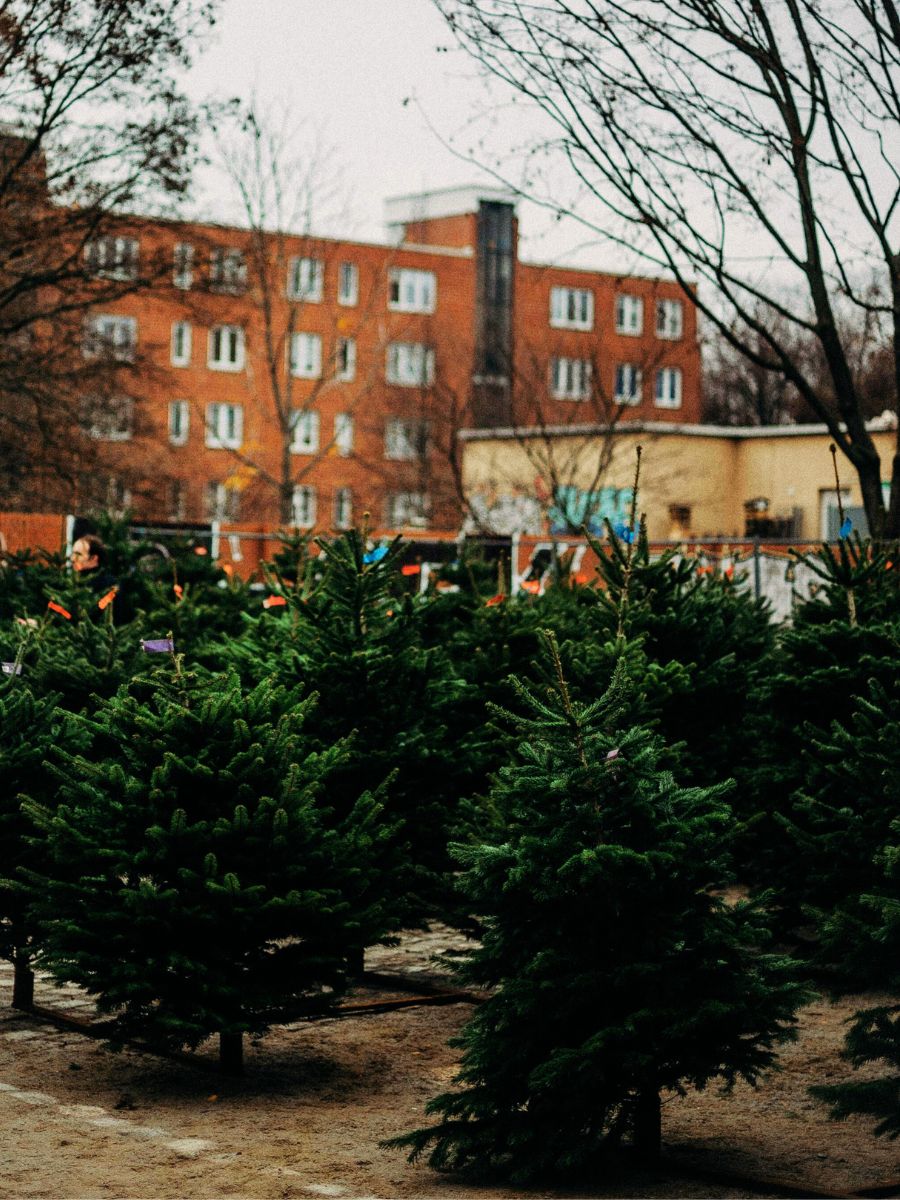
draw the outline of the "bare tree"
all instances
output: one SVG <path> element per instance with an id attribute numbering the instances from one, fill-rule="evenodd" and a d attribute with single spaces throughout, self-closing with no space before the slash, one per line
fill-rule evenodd
<path id="1" fill-rule="evenodd" d="M 546 202 L 574 213 L 643 261 L 669 271 L 685 290 L 698 283 L 697 302 L 711 328 L 756 367 L 782 376 L 830 433 L 857 472 L 870 527 L 877 537 L 900 537 L 900 452 L 892 457 L 890 508 L 886 511 L 881 485 L 882 463 L 866 426 L 858 374 L 839 315 L 845 305 L 883 321 L 891 358 L 890 404 L 896 413 L 900 369 L 900 257 L 897 253 L 900 189 L 896 151 L 900 136 L 900 15 L 894 0 L 748 0 L 542 0 L 434 0 L 464 47 L 544 117 L 546 130 L 525 167 L 525 188 L 539 188 L 539 150 L 569 165 L 577 199 L 560 202 L 558 170 Z M 817 342 L 828 385 L 794 351 L 798 334 Z M 794 289 L 804 300 L 796 306 L 782 299 Z"/>
<path id="2" fill-rule="evenodd" d="M 139 288 L 153 285 L 163 267 L 149 255 L 135 252 L 140 221 L 122 217 L 125 210 L 153 206 L 162 210 L 185 195 L 198 143 L 198 118 L 178 89 L 177 75 L 189 62 L 189 50 L 209 27 L 215 3 L 211 0 L 0 0 L 0 327 L 0 492 L 7 501 L 27 505 L 70 483 L 73 469 L 71 439 L 86 393 L 118 385 L 121 363 L 104 382 L 103 356 L 87 361 L 82 351 L 88 314 Z M 85 446 L 83 466 L 90 466 L 93 446 Z"/>
<path id="3" fill-rule="evenodd" d="M 231 186 L 248 236 L 239 286 L 249 301 L 258 369 L 248 383 L 259 412 L 277 449 L 274 463 L 253 447 L 235 447 L 229 452 L 253 476 L 256 495 L 267 509 L 266 496 L 275 496 L 278 518 L 284 526 L 296 524 L 295 493 L 325 456 L 354 454 L 338 430 L 319 441 L 319 415 L 323 400 L 338 385 L 345 395 L 343 417 L 351 419 L 375 385 L 379 362 L 377 353 L 357 357 L 357 333 L 367 326 L 377 334 L 376 301 L 384 299 L 385 280 L 379 275 L 354 274 L 347 285 L 353 288 L 352 307 L 332 312 L 330 302 L 322 307 L 324 276 L 337 273 L 345 256 L 340 243 L 318 233 L 326 224 L 345 227 L 349 218 L 340 164 L 315 125 L 297 122 L 290 111 L 276 106 L 263 111 L 254 99 L 233 108 L 218 121 L 216 131 L 220 163 Z M 316 431 L 299 453 L 306 429 Z M 319 311 L 327 313 L 324 331 Z M 202 297 L 192 302 L 202 307 Z"/>

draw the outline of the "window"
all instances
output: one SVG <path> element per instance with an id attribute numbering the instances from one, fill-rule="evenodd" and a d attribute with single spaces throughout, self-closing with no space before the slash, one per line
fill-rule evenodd
<path id="1" fill-rule="evenodd" d="M 345 306 L 355 306 L 358 301 L 358 269 L 355 263 L 342 262 L 339 267 L 338 292 L 338 303 Z"/>
<path id="2" fill-rule="evenodd" d="M 594 321 L 594 296 L 591 290 L 565 287 L 552 287 L 550 298 L 550 323 L 552 327 L 592 330 Z"/>
<path id="3" fill-rule="evenodd" d="M 299 410 L 292 413 L 291 419 L 292 437 L 290 447 L 291 453 L 308 454 L 316 453 L 319 448 L 319 433 L 320 421 L 318 412 L 307 410 Z"/>
<path id="4" fill-rule="evenodd" d="M 394 418 L 386 420 L 385 431 L 385 458 L 400 461 L 409 461 L 418 459 L 427 453 L 428 435 L 428 424 L 424 420 Z"/>
<path id="5" fill-rule="evenodd" d="M 552 358 L 551 363 L 551 394 L 558 399 L 583 400 L 589 398 L 591 379 L 591 364 L 588 360 L 564 358 Z"/>
<path id="6" fill-rule="evenodd" d="M 638 405 L 642 398 L 642 373 L 641 369 L 632 364 L 620 364 L 616 366 L 614 399 L 617 404 Z"/>
<path id="7" fill-rule="evenodd" d="M 134 360 L 137 341 L 137 323 L 135 318 L 115 315 L 97 315 L 88 318 L 83 353 L 85 358 L 104 358 L 121 362 L 130 362 Z"/>
<path id="8" fill-rule="evenodd" d="M 333 496 L 333 523 L 336 529 L 346 529 L 352 527 L 352 491 L 350 487 L 343 486 L 335 489 Z"/>
<path id="9" fill-rule="evenodd" d="M 355 378 L 356 356 L 356 340 L 352 338 L 339 337 L 336 342 L 335 357 L 335 378 L 341 381 L 351 381 Z"/>
<path id="10" fill-rule="evenodd" d="M 290 299 L 312 302 L 320 302 L 323 294 L 323 264 L 321 260 L 309 257 L 299 257 L 291 259 L 288 273 L 287 294 Z"/>
<path id="11" fill-rule="evenodd" d="M 176 288 L 187 290 L 192 286 L 193 278 L 194 246 L 188 243 L 179 243 L 174 246 L 173 253 L 173 284 Z"/>
<path id="12" fill-rule="evenodd" d="M 239 250 L 234 248 L 217 248 L 211 251 L 210 262 L 210 285 L 215 291 L 230 292 L 241 292 L 246 285 L 247 271 L 243 253 Z"/>
<path id="13" fill-rule="evenodd" d="M 399 342 L 389 344 L 387 351 L 386 377 L 388 382 L 400 386 L 418 386 L 429 385 L 433 382 L 434 372 L 434 351 L 420 343 L 411 343 Z"/>
<path id="14" fill-rule="evenodd" d="M 656 305 L 656 335 L 660 338 L 675 340 L 681 338 L 683 330 L 683 306 L 681 300 L 657 300 Z"/>
<path id="15" fill-rule="evenodd" d="M 299 528 L 308 528 L 314 526 L 316 519 L 317 500 L 315 488 L 309 485 L 298 485 L 293 488 L 292 501 L 292 524 Z"/>
<path id="16" fill-rule="evenodd" d="M 291 335 L 289 368 L 292 375 L 299 378 L 317 378 L 321 377 L 322 341 L 320 335 L 308 333 L 295 333 Z"/>
<path id="17" fill-rule="evenodd" d="M 85 258 L 88 271 L 93 275 L 109 278 L 124 280 L 136 279 L 138 272 L 139 246 L 137 239 L 126 237 L 104 236 L 88 242 L 85 247 Z"/>
<path id="18" fill-rule="evenodd" d="M 435 310 L 436 300 L 436 278 L 434 273 L 430 271 L 407 269 L 392 269 L 389 276 L 389 307 L 397 311 L 430 313 Z"/>
<path id="19" fill-rule="evenodd" d="M 188 400 L 176 400 L 170 402 L 168 408 L 168 432 L 169 442 L 173 445 L 183 445 L 188 441 L 190 408 Z"/>
<path id="20" fill-rule="evenodd" d="M 92 396 L 86 398 L 82 405 L 82 429 L 91 439 L 107 441 L 126 441 L 131 438 L 133 430 L 133 401 L 128 397 Z"/>
<path id="21" fill-rule="evenodd" d="M 205 443 L 207 447 L 216 448 L 236 449 L 241 446 L 243 433 L 243 406 L 238 404 L 215 402 L 206 405 L 206 432 Z"/>
<path id="22" fill-rule="evenodd" d="M 174 522 L 181 522 L 185 520 L 187 509 L 187 490 L 182 480 L 169 480 L 166 489 L 166 508 L 168 520 Z"/>
<path id="23" fill-rule="evenodd" d="M 682 391 L 682 371 L 678 368 L 663 368 L 656 373 L 655 402 L 656 407 L 675 409 L 681 407 Z"/>
<path id="24" fill-rule="evenodd" d="M 643 329 L 643 298 L 628 294 L 618 294 L 615 301 L 615 328 L 617 333 L 633 336 L 641 335 Z"/>
<path id="25" fill-rule="evenodd" d="M 245 347 L 244 331 L 240 326 L 223 325 L 214 327 L 209 331 L 208 346 L 208 365 L 210 369 L 225 371 L 239 371 L 244 367 Z"/>
<path id="26" fill-rule="evenodd" d="M 334 419 L 334 443 L 339 455 L 345 457 L 352 453 L 354 445 L 354 420 L 352 415 L 348 413 L 337 413 Z"/>
<path id="27" fill-rule="evenodd" d="M 430 507 L 429 498 L 422 493 L 401 492 L 392 494 L 388 497 L 386 507 L 386 523 L 389 528 L 398 529 L 404 527 L 412 527 L 421 528 L 427 526 Z"/>
<path id="28" fill-rule="evenodd" d="M 190 323 L 182 321 L 172 323 L 170 353 L 172 366 L 185 367 L 190 365 L 192 346 L 192 329 Z"/>
<path id="29" fill-rule="evenodd" d="M 212 521 L 235 522 L 239 515 L 239 494 L 238 490 L 223 483 L 211 482 L 206 485 L 204 498 L 206 519 Z"/>
<path id="30" fill-rule="evenodd" d="M 100 480 L 100 488 L 96 491 L 100 504 L 111 515 L 120 519 L 125 516 L 131 506 L 132 496 L 130 488 L 119 478 L 111 475 Z"/>

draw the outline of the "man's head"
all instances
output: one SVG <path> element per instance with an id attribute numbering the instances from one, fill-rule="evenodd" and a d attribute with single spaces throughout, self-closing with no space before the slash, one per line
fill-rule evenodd
<path id="1" fill-rule="evenodd" d="M 82 572 L 96 570 L 104 565 L 106 554 L 106 549 L 101 539 L 97 535 L 90 534 L 82 537 L 75 541 L 71 554 L 72 567 L 77 572 Z"/>

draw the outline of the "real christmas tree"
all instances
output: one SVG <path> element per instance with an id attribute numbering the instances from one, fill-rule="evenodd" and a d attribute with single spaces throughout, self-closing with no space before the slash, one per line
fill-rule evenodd
<path id="1" fill-rule="evenodd" d="M 35 825 L 34 847 L 45 866 L 23 872 L 28 905 L 41 934 L 40 963 L 60 981 L 75 981 L 97 997 L 100 1009 L 114 1015 L 114 1038 L 139 1036 L 157 1043 L 193 1046 L 214 1032 L 220 1036 L 223 1064 L 238 1069 L 242 1034 L 264 1031 L 276 1010 L 317 1011 L 329 1008 L 346 984 L 346 959 L 354 947 L 377 942 L 396 921 L 373 882 L 372 862 L 393 830 L 372 793 L 362 794 L 337 817 L 332 809 L 331 783 L 350 752 L 345 742 L 313 751 L 305 726 L 314 702 L 266 682 L 246 694 L 235 677 L 185 677 L 177 667 L 134 680 L 78 723 L 84 743 L 81 754 L 60 751 L 53 756 L 61 801 L 55 810 L 33 801 L 22 806 Z"/>
<path id="2" fill-rule="evenodd" d="M 729 785 L 682 789 L 659 765 L 660 741 L 630 719 L 634 687 L 621 663 L 605 696 L 589 706 L 572 701 L 551 639 L 555 684 L 540 698 L 519 686 L 527 717 L 513 719 L 522 741 L 518 762 L 499 771 L 493 798 L 510 819 L 504 843 L 458 849 L 469 906 L 484 917 L 484 939 L 460 971 L 465 982 L 494 989 L 456 1040 L 463 1050 L 458 1090 L 436 1097 L 427 1107 L 440 1121 L 390 1143 L 410 1147 L 412 1159 L 430 1148 L 429 1161 L 436 1168 L 500 1167 L 515 1184 L 588 1173 L 610 1150 L 629 1138 L 647 1155 L 657 1152 L 660 1140 L 660 1094 L 742 1077 L 752 1082 L 774 1059 L 776 1043 L 791 1035 L 795 1010 L 804 995 L 789 962 L 763 952 L 766 930 L 754 906 L 729 903 L 710 890 L 728 874 L 723 849 L 730 814 L 725 798 Z"/>

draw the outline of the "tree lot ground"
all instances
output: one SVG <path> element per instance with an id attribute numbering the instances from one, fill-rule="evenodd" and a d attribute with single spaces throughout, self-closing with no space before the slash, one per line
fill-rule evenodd
<path id="1" fill-rule="evenodd" d="M 281 1026 L 248 1049 L 246 1078 L 228 1081 L 213 1071 L 129 1049 L 114 1055 L 93 1037 L 60 1029 L 9 1009 L 11 973 L 3 970 L 0 983 L 0 1196 L 49 1200 L 221 1198 L 345 1197 L 349 1200 L 396 1197 L 459 1197 L 498 1200 L 523 1194 L 502 1186 L 439 1176 L 426 1167 L 409 1165 L 401 1153 L 379 1149 L 378 1141 L 421 1124 L 425 1101 L 449 1084 L 457 1055 L 445 1044 L 467 1018 L 470 1006 L 420 1007 L 367 1016 Z M 717 1172 L 778 1181 L 825 1193 L 849 1192 L 900 1178 L 896 1144 L 874 1139 L 869 1121 L 828 1122 L 825 1109 L 805 1094 L 810 1083 L 836 1082 L 851 1071 L 839 1056 L 846 1018 L 872 996 L 815 1002 L 802 1012 L 799 1040 L 783 1050 L 782 1069 L 755 1091 L 742 1085 L 724 1099 L 714 1090 L 664 1104 L 663 1133 L 666 1155 L 684 1169 L 613 1177 L 585 1190 L 534 1190 L 533 1196 L 700 1197 L 779 1196 L 783 1190 L 751 1188 L 710 1178 Z M 464 944 L 458 936 L 438 928 L 429 935 L 410 934 L 396 947 L 367 954 L 369 969 L 450 983 L 430 955 Z M 39 986 L 38 1002 L 83 1013 L 88 1006 L 83 997 Z M 199 1051 L 212 1067 L 217 1050 L 211 1041 Z M 369 990 L 350 999 L 372 999 Z"/>

